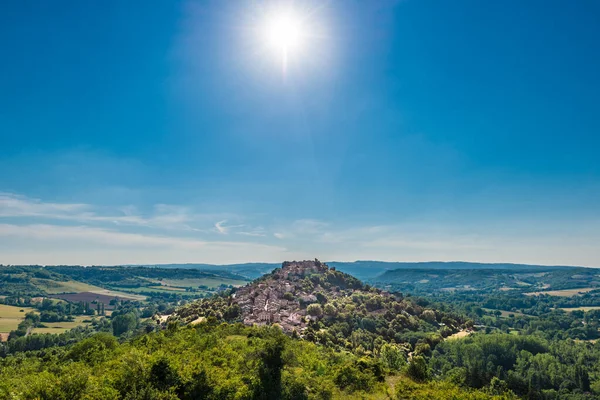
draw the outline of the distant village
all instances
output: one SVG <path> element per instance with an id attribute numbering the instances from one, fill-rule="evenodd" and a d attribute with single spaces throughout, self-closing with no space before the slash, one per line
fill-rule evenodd
<path id="1" fill-rule="evenodd" d="M 317 285 L 310 294 L 302 288 L 302 280 L 307 276 L 313 274 L 324 274 L 330 269 L 327 265 L 317 260 L 313 261 L 287 262 L 283 263 L 282 268 L 275 271 L 267 282 L 260 282 L 240 288 L 233 295 L 233 301 L 239 305 L 244 316 L 243 323 L 247 325 L 264 325 L 277 323 L 285 332 L 302 331 L 311 319 L 317 319 L 317 316 L 307 315 L 306 305 L 318 302 L 318 298 L 313 293 L 322 289 Z"/>

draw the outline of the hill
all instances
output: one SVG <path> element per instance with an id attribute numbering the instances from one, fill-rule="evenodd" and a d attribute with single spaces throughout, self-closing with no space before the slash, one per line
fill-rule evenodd
<path id="1" fill-rule="evenodd" d="M 365 284 L 352 276 L 316 261 L 284 262 L 281 267 L 243 287 L 235 289 L 229 294 L 196 301 L 180 308 L 170 317 L 170 321 L 181 321 L 188 324 L 200 322 L 207 318 L 232 322 L 241 322 L 248 326 L 277 325 L 285 332 L 310 340 L 351 349 L 361 347 L 366 351 L 377 351 L 376 338 L 404 344 L 408 352 L 419 343 L 434 345 L 445 337 L 467 327 L 468 322 L 460 316 L 434 309 L 425 301 L 417 301 L 399 294 L 391 294 Z"/>
<path id="2" fill-rule="evenodd" d="M 534 265 L 526 264 L 494 263 L 483 263 L 458 261 L 446 262 L 437 261 L 419 262 L 390 262 L 365 260 L 350 262 L 328 261 L 328 265 L 364 281 L 369 281 L 388 271 L 403 269 L 418 269 L 422 270 L 439 269 L 461 269 L 512 270 L 516 271 L 555 270 L 583 267 Z M 252 279 L 256 279 L 278 267 L 278 263 L 249 263 L 220 265 L 212 264 L 156 264 L 138 265 L 138 267 L 172 268 L 181 269 L 193 269 L 230 272 Z M 127 267 L 135 267 L 133 264 Z"/>
<path id="3" fill-rule="evenodd" d="M 457 265 L 453 263 L 445 264 L 445 268 L 435 267 L 426 262 L 428 268 L 403 268 L 387 271 L 369 281 L 374 285 L 391 290 L 397 290 L 410 293 L 431 295 L 449 291 L 485 292 L 494 291 L 530 292 L 584 288 L 600 288 L 600 277 L 598 269 L 592 268 L 553 266 L 549 267 L 539 266 L 523 266 L 492 264 L 498 267 L 467 268 L 461 263 Z"/>

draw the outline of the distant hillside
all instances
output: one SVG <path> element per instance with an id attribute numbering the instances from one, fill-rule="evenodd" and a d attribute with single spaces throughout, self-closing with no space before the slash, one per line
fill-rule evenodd
<path id="1" fill-rule="evenodd" d="M 224 265 L 195 263 L 188 263 L 184 264 L 155 264 L 133 265 L 124 265 L 127 267 L 146 267 L 172 269 L 196 269 L 204 271 L 215 272 L 223 271 L 243 276 L 250 279 L 255 279 L 271 271 L 280 265 L 277 263 L 249 263 Z"/>
<path id="2" fill-rule="evenodd" d="M 344 348 L 355 348 L 372 349 L 374 340 L 378 337 L 391 341 L 413 345 L 420 339 L 428 338 L 435 342 L 464 328 L 466 322 L 462 317 L 432 309 L 427 302 L 416 302 L 409 298 L 390 294 L 364 284 L 353 276 L 341 272 L 316 261 L 286 262 L 281 267 L 245 286 L 234 290 L 231 295 L 196 301 L 177 310 L 170 320 L 188 323 L 197 323 L 209 318 L 231 322 L 242 322 L 246 325 L 265 325 L 276 324 L 286 331 L 313 341 L 332 344 Z"/>
<path id="3" fill-rule="evenodd" d="M 74 294 L 82 292 L 103 292 L 107 289 L 129 292 L 128 297 L 119 292 L 119 297 L 139 299 L 143 299 L 147 295 L 193 298 L 203 296 L 210 296 L 217 291 L 230 286 L 237 286 L 245 284 L 249 280 L 244 276 L 229 271 L 219 270 L 204 270 L 180 268 L 113 267 L 53 266 L 0 266 L 0 296 L 11 296 L 43 297 L 49 295 L 63 294 L 67 293 Z"/>
<path id="4" fill-rule="evenodd" d="M 494 269 L 528 271 L 542 268 L 545 270 L 552 270 L 570 268 L 577 268 L 568 266 L 550 266 L 521 264 L 499 263 L 486 263 L 464 262 L 460 261 L 450 262 L 431 261 L 429 262 L 399 262 L 365 261 L 344 262 L 330 261 L 327 265 L 334 267 L 338 270 L 352 275 L 361 280 L 370 280 L 390 270 L 403 269 Z M 241 275 L 251 279 L 255 279 L 271 271 L 280 265 L 276 263 L 244 263 L 240 264 L 219 265 L 211 264 L 170 264 L 140 265 L 144 267 L 179 268 L 198 269 L 202 270 L 225 271 Z"/>
<path id="5" fill-rule="evenodd" d="M 388 290 L 430 295 L 446 291 L 510 291 L 525 292 L 600 287 L 600 270 L 592 268 L 553 266 L 549 267 L 543 266 L 491 264 L 499 268 L 488 267 L 478 268 L 454 268 L 454 263 L 449 263 L 446 268 L 403 268 L 387 271 L 376 277 L 370 279 L 370 283 Z M 510 268 L 500 268 L 506 265 Z"/>

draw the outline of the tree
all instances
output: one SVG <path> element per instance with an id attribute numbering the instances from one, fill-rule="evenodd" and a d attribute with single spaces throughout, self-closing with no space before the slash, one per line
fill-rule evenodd
<path id="1" fill-rule="evenodd" d="M 259 354 L 259 375 L 260 385 L 256 388 L 254 398 L 263 400 L 277 399 L 281 398 L 282 389 L 281 380 L 281 375 L 284 364 L 282 357 L 284 346 L 284 338 L 282 333 L 276 332 L 273 338 L 267 340 L 263 349 Z"/>
<path id="2" fill-rule="evenodd" d="M 429 310 L 425 310 L 421 315 L 421 318 L 428 322 L 432 323 L 436 321 L 436 316 L 435 311 L 428 309 Z"/>
<path id="3" fill-rule="evenodd" d="M 399 371 L 406 363 L 405 353 L 397 346 L 392 344 L 386 343 L 381 347 L 380 352 L 380 358 L 384 365 L 391 370 Z"/>
<path id="4" fill-rule="evenodd" d="M 411 360 L 408 367 L 407 372 L 408 376 L 414 380 L 420 382 L 424 381 L 428 379 L 428 372 L 427 365 L 425 359 L 421 356 L 414 356 Z"/>
<path id="5" fill-rule="evenodd" d="M 153 364 L 150 370 L 150 381 L 153 386 L 159 390 L 166 391 L 172 388 L 176 391 L 178 390 L 181 384 L 181 380 L 177 370 L 174 369 L 166 358 L 161 358 Z"/>
<path id="6" fill-rule="evenodd" d="M 314 304 L 310 304 L 307 308 L 307 313 L 312 316 L 319 317 L 321 317 L 323 314 L 323 310 L 321 305 L 316 303 Z"/>
<path id="7" fill-rule="evenodd" d="M 337 313 L 337 309 L 333 304 L 329 303 L 326 303 L 324 307 L 324 311 L 325 315 L 330 316 L 335 316 Z"/>
<path id="8" fill-rule="evenodd" d="M 137 325 L 137 319 L 136 315 L 132 312 L 114 317 L 112 321 L 113 333 L 115 336 L 119 336 L 126 332 L 134 329 Z"/>

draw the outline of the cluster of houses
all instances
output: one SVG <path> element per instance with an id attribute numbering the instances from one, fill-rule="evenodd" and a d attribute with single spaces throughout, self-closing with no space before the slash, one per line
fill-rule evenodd
<path id="1" fill-rule="evenodd" d="M 242 309 L 243 321 L 245 325 L 264 325 L 276 323 L 280 325 L 284 331 L 289 332 L 296 330 L 301 331 L 305 328 L 309 320 L 315 317 L 306 316 L 306 305 L 317 302 L 317 298 L 314 294 L 306 292 L 302 287 L 302 281 L 307 275 L 326 273 L 329 268 L 324 264 L 317 260 L 313 261 L 286 262 L 265 281 L 252 284 L 239 288 L 233 296 L 233 300 Z"/>

